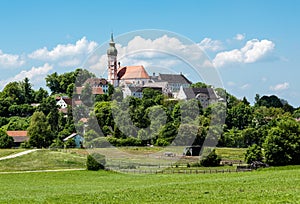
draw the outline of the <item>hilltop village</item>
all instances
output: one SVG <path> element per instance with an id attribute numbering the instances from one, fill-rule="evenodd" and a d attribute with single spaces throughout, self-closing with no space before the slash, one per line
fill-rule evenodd
<path id="1" fill-rule="evenodd" d="M 216 88 L 201 82 L 193 83 L 181 73 L 148 73 L 146 68 L 142 65 L 128 65 L 122 66 L 118 59 L 118 53 L 112 34 L 107 51 L 107 78 L 97 78 L 95 74 L 83 69 L 79 69 L 61 74 L 55 73 L 49 74 L 45 79 L 51 94 L 43 88 L 34 91 L 28 77 L 21 81 L 8 83 L 0 94 L 0 148 L 9 148 L 13 147 L 34 148 L 50 147 L 61 148 L 89 148 L 115 146 L 166 146 L 171 144 L 182 146 L 202 146 L 208 136 L 212 146 L 249 148 L 251 160 L 264 160 L 271 164 L 298 164 L 299 151 L 292 141 L 300 135 L 297 128 L 288 128 L 292 126 L 299 127 L 300 110 L 289 105 L 287 101 L 274 95 L 268 96 L 255 95 L 255 102 L 252 106 L 246 98 L 239 99 L 220 88 Z M 278 150 L 286 152 L 284 154 L 274 153 L 273 145 L 280 145 L 273 134 L 279 126 L 285 130 L 279 136 L 290 145 Z M 296 137 L 285 137 L 292 134 Z"/>
<path id="2" fill-rule="evenodd" d="M 142 99 L 143 95 L 143 91 L 146 87 L 157 91 L 170 98 L 181 100 L 187 100 L 195 98 L 195 99 L 199 100 L 203 108 L 206 108 L 210 104 L 220 101 L 225 101 L 221 97 L 217 95 L 214 89 L 203 84 L 200 86 L 191 87 L 192 82 L 181 73 L 177 74 L 167 73 L 152 73 L 150 76 L 143 65 L 135 65 L 121 66 L 121 64 L 118 60 L 118 52 L 115 46 L 113 35 L 111 35 L 111 40 L 109 44 L 109 48 L 107 49 L 108 67 L 107 66 L 108 74 L 107 79 L 101 78 L 90 78 L 85 81 L 81 87 L 76 87 L 76 94 L 80 95 L 84 86 L 89 85 L 92 89 L 92 93 L 95 95 L 100 95 L 108 92 L 109 84 L 115 88 L 120 86 L 124 98 L 131 96 Z M 60 101 L 58 105 L 65 107 L 67 105 Z M 79 104 L 79 101 L 75 101 L 75 104 Z"/>

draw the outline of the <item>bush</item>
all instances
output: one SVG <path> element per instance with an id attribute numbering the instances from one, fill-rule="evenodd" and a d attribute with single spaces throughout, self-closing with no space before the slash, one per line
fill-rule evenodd
<path id="1" fill-rule="evenodd" d="M 2 129 L 0 129 L 0 148 L 10 148 L 14 146 L 14 142 L 13 138 L 7 135 L 6 131 L 5 131 Z"/>
<path id="2" fill-rule="evenodd" d="M 105 167 L 106 162 L 105 157 L 106 156 L 97 153 L 93 153 L 87 156 L 87 161 L 86 166 L 87 164 L 87 170 L 90 170 L 97 171 L 101 169 L 104 169 Z"/>
<path id="3" fill-rule="evenodd" d="M 87 148 L 103 148 L 110 147 L 111 145 L 107 139 L 106 137 L 99 137 L 97 138 L 96 138 L 89 142 L 85 142 L 84 146 Z"/>
<path id="4" fill-rule="evenodd" d="M 251 146 L 247 149 L 247 151 L 245 155 L 245 160 L 247 164 L 250 164 L 255 161 L 260 161 L 260 163 L 263 159 L 262 151 L 261 147 L 256 144 L 255 144 Z"/>
<path id="5" fill-rule="evenodd" d="M 120 146 L 141 146 L 142 142 L 141 140 L 133 137 L 129 137 L 124 139 L 123 138 L 107 137 L 106 137 L 108 142 L 112 145 L 117 147 Z"/>
<path id="6" fill-rule="evenodd" d="M 211 151 L 205 158 L 200 161 L 200 165 L 203 166 L 208 167 L 212 167 L 219 166 L 220 164 L 221 158 L 216 154 L 215 149 Z"/>
<path id="7" fill-rule="evenodd" d="M 168 143 L 165 139 L 160 138 L 158 139 L 157 140 L 155 144 L 157 146 L 168 146 L 169 145 L 169 141 Z"/>
<path id="8" fill-rule="evenodd" d="M 20 148 L 28 149 L 33 147 L 28 143 L 30 142 L 26 141 L 20 144 Z"/>

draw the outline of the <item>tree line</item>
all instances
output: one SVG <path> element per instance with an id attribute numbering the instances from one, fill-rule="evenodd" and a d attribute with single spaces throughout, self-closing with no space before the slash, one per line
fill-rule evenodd
<path id="1" fill-rule="evenodd" d="M 225 102 L 210 104 L 207 108 L 203 108 L 198 100 L 178 101 L 167 97 L 160 92 L 149 88 L 143 89 L 143 98 L 128 97 L 124 98 L 120 89 L 110 86 L 108 94 L 93 96 L 89 85 L 85 83 L 81 97 L 83 104 L 72 108 L 70 106 L 67 113 L 59 112 L 54 98 L 58 95 L 67 95 L 72 98 L 74 87 L 83 84 L 85 80 L 96 75 L 84 69 L 78 69 L 73 72 L 69 72 L 61 74 L 55 73 L 46 76 L 46 84 L 51 92 L 50 94 L 44 89 L 33 90 L 32 85 L 27 77 L 22 82 L 9 82 L 0 94 L 0 125 L 2 129 L 0 133 L 0 147 L 8 147 L 13 145 L 5 135 L 6 130 L 28 130 L 30 138 L 28 142 L 23 144 L 23 147 L 62 147 L 63 145 L 72 146 L 72 141 L 64 144 L 63 139 L 72 133 L 77 132 L 85 137 L 84 147 L 105 147 L 110 145 L 121 146 L 144 146 L 149 145 L 166 146 L 171 144 L 176 145 L 191 145 L 216 144 L 220 147 L 237 147 L 248 148 L 245 159 L 249 163 L 253 161 L 263 161 L 273 165 L 300 164 L 300 126 L 297 120 L 300 116 L 300 109 L 292 107 L 288 102 L 275 96 L 255 96 L 255 102 L 252 106 L 246 98 L 238 99 L 220 87 L 216 89 L 217 94 L 226 100 Z M 191 85 L 195 87 L 210 87 L 202 82 Z M 88 118 L 87 125 L 79 119 Z M 40 104 L 36 107 L 32 104 Z"/>

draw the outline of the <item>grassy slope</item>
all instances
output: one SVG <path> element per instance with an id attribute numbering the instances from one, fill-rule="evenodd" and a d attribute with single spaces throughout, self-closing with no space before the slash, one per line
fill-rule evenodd
<path id="1" fill-rule="evenodd" d="M 87 171 L 67 172 L 36 173 L 14 174 L 0 175 L 0 203 L 108 203 L 199 203 L 297 203 L 300 199 L 300 166 L 295 167 L 281 168 L 275 170 L 271 169 L 246 173 L 205 174 L 185 175 L 132 175 L 120 174 L 109 172 L 91 172 Z"/>
<path id="2" fill-rule="evenodd" d="M 85 168 L 85 164 L 86 156 L 91 151 L 87 151 L 83 149 L 71 149 L 67 150 L 54 151 L 44 150 L 40 150 L 36 152 L 26 155 L 12 159 L 0 161 L 0 171 L 9 171 L 51 169 L 74 168 Z M 150 147 L 143 148 L 131 147 L 133 148 L 125 147 L 119 149 L 121 150 L 118 154 L 114 149 L 110 148 L 102 149 L 105 155 L 119 154 L 115 156 L 121 158 L 118 160 L 130 161 L 135 162 L 144 161 L 143 157 L 139 158 L 139 155 L 149 154 L 161 151 L 160 155 L 163 155 L 164 149 L 162 148 L 148 148 Z M 241 160 L 244 156 L 245 149 L 223 148 L 217 148 L 217 153 L 221 155 L 223 159 Z M 179 163 L 183 163 L 182 165 L 186 167 L 186 163 L 191 163 L 199 161 L 197 158 L 191 158 L 184 160 L 177 161 L 176 158 L 163 157 L 167 162 L 168 164 L 176 162 Z M 6 156 L 7 155 L 23 151 L 25 151 L 21 149 L 8 149 L 4 150 L 0 150 L 0 155 Z M 154 158 L 146 158 L 152 163 L 161 162 Z M 179 146 L 178 151 L 184 148 Z M 138 156 L 136 158 L 132 158 L 132 155 Z M 112 163 L 109 160 L 108 163 Z M 224 167 L 220 168 L 223 169 Z"/>
<path id="3" fill-rule="evenodd" d="M 245 155 L 247 149 L 245 148 L 216 148 L 216 153 L 222 157 L 222 159 L 227 160 L 231 160 L 244 161 Z"/>
<path id="4" fill-rule="evenodd" d="M 78 168 L 85 168 L 86 157 L 75 154 L 66 153 L 57 151 L 42 150 L 38 150 L 38 151 L 25 155 L 13 159 L 9 159 L 0 161 L 0 171 L 14 171 L 35 170 L 47 169 Z"/>
<path id="5" fill-rule="evenodd" d="M 4 157 L 12 154 L 18 153 L 26 150 L 22 149 L 0 149 L 0 157 Z"/>

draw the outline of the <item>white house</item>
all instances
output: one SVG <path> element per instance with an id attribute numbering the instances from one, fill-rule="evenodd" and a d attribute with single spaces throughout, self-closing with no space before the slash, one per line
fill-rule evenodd
<path id="1" fill-rule="evenodd" d="M 180 89 L 176 97 L 177 99 L 184 100 L 196 99 L 199 100 L 203 108 L 205 108 L 212 104 L 222 100 L 215 92 L 213 88 L 186 88 L 180 87 Z"/>

